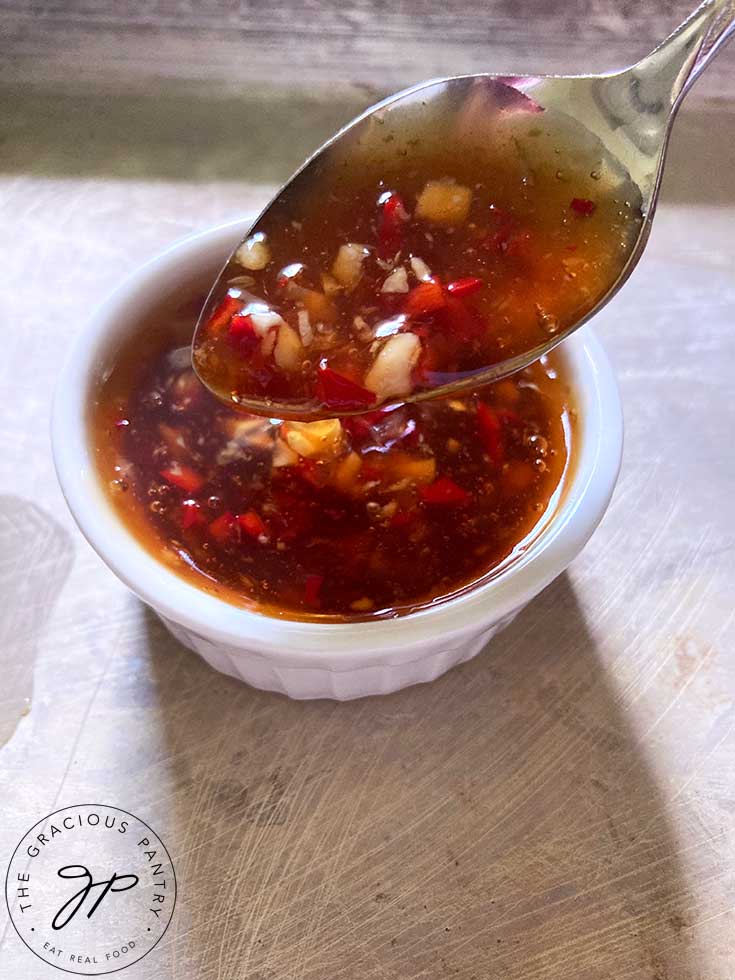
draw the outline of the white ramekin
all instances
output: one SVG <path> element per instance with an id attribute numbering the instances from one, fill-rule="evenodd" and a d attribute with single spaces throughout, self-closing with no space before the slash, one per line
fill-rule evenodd
<path id="1" fill-rule="evenodd" d="M 556 514 L 523 556 L 491 580 L 445 603 L 393 620 L 344 624 L 301 623 L 262 616 L 227 603 L 199 590 L 172 572 L 143 548 L 119 520 L 97 478 L 87 432 L 86 413 L 91 386 L 110 363 L 130 329 L 155 298 L 175 291 L 193 278 L 200 281 L 203 271 L 212 279 L 247 223 L 236 222 L 187 238 L 140 268 L 107 299 L 74 341 L 58 381 L 53 407 L 52 442 L 57 475 L 71 512 L 89 542 L 119 578 L 156 611 L 168 628 L 183 644 L 199 653 L 211 666 L 259 688 L 281 692 L 293 698 L 353 698 L 382 693 L 434 679 L 454 665 L 470 659 L 536 595 L 560 573 L 582 549 L 604 514 L 617 478 L 622 452 L 622 414 L 618 389 L 606 355 L 589 328 L 584 327 L 563 344 L 563 353 L 576 395 L 579 420 L 568 487 Z"/>

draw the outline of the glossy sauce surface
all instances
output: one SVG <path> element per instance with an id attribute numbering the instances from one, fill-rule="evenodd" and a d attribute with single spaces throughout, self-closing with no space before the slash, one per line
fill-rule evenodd
<path id="1" fill-rule="evenodd" d="M 190 367 L 191 326 L 202 297 L 173 297 L 164 302 L 133 330 L 95 394 L 90 414 L 90 432 L 101 480 L 122 519 L 151 553 L 197 586 L 227 600 L 272 615 L 293 618 L 364 618 L 399 615 L 462 590 L 522 548 L 522 540 L 549 517 L 560 488 L 573 436 L 567 387 L 555 356 L 469 397 L 412 405 L 340 420 L 300 424 L 247 415 L 224 406 L 200 384 Z"/>
<path id="2" fill-rule="evenodd" d="M 432 140 L 387 131 L 382 153 L 359 160 L 361 165 L 310 173 L 307 196 L 297 178 L 268 211 L 230 261 L 197 333 L 194 362 L 198 373 L 221 398 L 248 406 L 274 404 L 301 418 L 365 410 L 474 375 L 491 365 L 538 347 L 588 314 L 620 275 L 639 233 L 642 218 L 624 175 L 592 145 L 575 145 L 562 120 L 536 109 L 530 99 L 508 87 L 499 88 L 513 94 L 508 111 L 500 111 L 491 131 L 472 142 L 456 126 Z M 472 129 L 471 106 L 465 127 Z"/>

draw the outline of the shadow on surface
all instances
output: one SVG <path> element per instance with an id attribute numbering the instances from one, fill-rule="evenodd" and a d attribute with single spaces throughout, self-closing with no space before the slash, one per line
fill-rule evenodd
<path id="1" fill-rule="evenodd" d="M 456 975 L 465 978 L 605 980 L 613 976 L 654 980 L 690 980 L 696 971 L 683 915 L 687 897 L 673 836 L 659 791 L 616 697 L 567 577 L 562 577 L 533 602 L 484 654 L 433 683 L 388 696 L 348 703 L 298 702 L 253 690 L 213 671 L 173 640 L 152 614 L 147 614 L 152 670 L 158 686 L 169 760 L 176 788 L 171 803 L 179 850 L 174 856 L 189 920 L 171 940 L 190 972 L 204 980 L 216 977 L 399 980 Z"/>
<path id="2" fill-rule="evenodd" d="M 32 503 L 12 495 L 0 495 L 0 747 L 9 740 L 19 720 L 30 706 L 33 684 L 33 673 L 39 638 L 70 570 L 73 559 L 73 546 L 67 532 L 42 510 Z"/>

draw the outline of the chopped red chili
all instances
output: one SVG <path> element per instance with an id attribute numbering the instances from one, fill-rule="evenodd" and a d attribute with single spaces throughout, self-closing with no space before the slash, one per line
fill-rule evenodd
<path id="1" fill-rule="evenodd" d="M 181 525 L 184 530 L 203 525 L 205 520 L 198 502 L 191 499 L 183 500 L 181 507 Z"/>
<path id="2" fill-rule="evenodd" d="M 471 495 L 447 476 L 442 476 L 431 484 L 421 488 L 420 493 L 421 498 L 425 503 L 441 505 L 452 505 L 465 504 L 471 499 Z"/>
<path id="3" fill-rule="evenodd" d="M 486 404 L 480 401 L 477 406 L 477 420 L 483 444 L 492 462 L 496 465 L 500 465 L 504 460 L 504 452 L 502 428 L 498 413 Z"/>
<path id="4" fill-rule="evenodd" d="M 251 315 L 235 315 L 231 320 L 229 326 L 229 332 L 232 337 L 239 340 L 245 338 L 256 340 L 257 336 L 252 319 Z"/>
<path id="5" fill-rule="evenodd" d="M 304 600 L 308 606 L 315 607 L 320 606 L 320 593 L 324 580 L 324 576 L 319 574 L 308 574 L 305 579 L 304 586 Z"/>
<path id="6" fill-rule="evenodd" d="M 238 526 L 235 516 L 230 511 L 226 511 L 209 524 L 208 530 L 210 534 L 217 542 L 222 543 L 232 538 Z"/>
<path id="7" fill-rule="evenodd" d="M 336 410 L 358 410 L 367 408 L 376 402 L 376 395 L 338 372 L 325 365 L 320 365 L 318 371 L 318 396 L 320 401 L 325 407 Z"/>
<path id="8" fill-rule="evenodd" d="M 444 308 L 446 304 L 446 298 L 441 285 L 437 280 L 431 280 L 420 284 L 410 291 L 405 300 L 404 311 L 408 316 L 419 317 L 436 312 Z"/>
<path id="9" fill-rule="evenodd" d="M 394 192 L 389 192 L 384 197 L 378 231 L 380 253 L 385 257 L 395 255 L 401 248 L 403 236 L 403 228 L 408 216 L 402 197 Z"/>
<path id="10" fill-rule="evenodd" d="M 253 537 L 257 537 L 268 534 L 268 528 L 259 515 L 253 509 L 237 516 L 237 520 L 241 528 L 248 534 Z"/>
<path id="11" fill-rule="evenodd" d="M 415 510 L 397 511 L 391 519 L 390 526 L 394 529 L 406 528 L 412 526 L 418 520 L 418 512 Z"/>
<path id="12" fill-rule="evenodd" d="M 226 295 L 220 302 L 212 313 L 207 325 L 208 330 L 215 333 L 219 332 L 224 326 L 228 325 L 233 317 L 239 312 L 241 305 L 236 298 Z"/>
<path id="13" fill-rule="evenodd" d="M 439 314 L 441 321 L 445 324 L 448 334 L 460 341 L 467 344 L 478 339 L 483 333 L 487 333 L 489 329 L 488 321 L 478 311 L 455 295 L 448 295 L 446 299 L 445 307 Z M 438 346 L 436 339 L 432 346 Z"/>
<path id="14" fill-rule="evenodd" d="M 199 491 L 206 482 L 205 478 L 189 467 L 176 463 L 167 469 L 161 470 L 160 475 L 168 482 L 189 494 L 193 494 Z"/>
<path id="15" fill-rule="evenodd" d="M 463 298 L 467 296 L 472 295 L 482 289 L 484 284 L 483 280 L 477 277 L 467 277 L 453 281 L 447 284 L 446 288 L 448 292 L 458 298 Z"/>
<path id="16" fill-rule="evenodd" d="M 589 199 L 579 198 L 573 198 L 570 204 L 570 208 L 576 213 L 581 216 L 591 216 L 595 211 L 597 206 L 595 202 Z"/>

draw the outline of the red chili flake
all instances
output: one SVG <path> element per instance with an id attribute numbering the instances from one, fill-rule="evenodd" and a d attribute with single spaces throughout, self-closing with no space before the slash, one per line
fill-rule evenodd
<path id="1" fill-rule="evenodd" d="M 596 203 L 590 199 L 573 198 L 570 204 L 570 208 L 576 213 L 581 216 L 591 216 L 596 209 Z"/>
<path id="2" fill-rule="evenodd" d="M 320 593 L 322 585 L 324 581 L 324 576 L 319 574 L 308 574 L 305 579 L 304 588 L 304 600 L 309 606 L 318 607 L 320 604 Z"/>
<path id="3" fill-rule="evenodd" d="M 477 408 L 477 416 L 480 434 L 484 446 L 493 464 L 501 466 L 505 455 L 503 442 L 502 427 L 498 414 L 490 407 L 483 402 L 479 402 Z"/>
<path id="4" fill-rule="evenodd" d="M 404 311 L 407 315 L 417 317 L 436 312 L 446 307 L 446 297 L 439 280 L 433 279 L 421 283 L 412 289 L 405 298 Z"/>
<path id="5" fill-rule="evenodd" d="M 482 279 L 475 277 L 467 277 L 448 283 L 446 287 L 447 292 L 458 298 L 462 298 L 473 294 L 480 290 L 484 284 Z"/>
<path id="6" fill-rule="evenodd" d="M 209 532 L 213 538 L 220 543 L 224 543 L 227 539 L 231 537 L 238 525 L 234 516 L 231 512 L 227 511 L 221 515 L 210 523 L 208 528 Z"/>
<path id="7" fill-rule="evenodd" d="M 462 341 L 470 341 L 476 338 L 485 336 L 488 330 L 488 322 L 479 312 L 456 297 L 456 295 L 446 297 L 446 306 L 441 312 L 440 317 L 444 324 L 445 329 L 454 337 Z"/>
<path id="8" fill-rule="evenodd" d="M 471 498 L 470 494 L 448 477 L 442 475 L 432 483 L 420 489 L 420 496 L 425 503 L 441 505 L 457 505 L 467 503 Z"/>
<path id="9" fill-rule="evenodd" d="M 188 499 L 181 504 L 180 518 L 181 526 L 184 530 L 203 525 L 205 522 L 200 506 L 196 500 Z"/>
<path id="10" fill-rule="evenodd" d="M 251 316 L 237 314 L 231 320 L 229 326 L 229 335 L 235 339 L 241 339 L 250 338 L 257 339 L 257 334 Z"/>
<path id="11" fill-rule="evenodd" d="M 389 192 L 382 202 L 382 210 L 378 225 L 379 251 L 382 257 L 392 257 L 401 249 L 403 237 L 403 225 L 408 220 L 408 215 L 402 199 L 396 192 Z"/>
<path id="12" fill-rule="evenodd" d="M 372 405 L 376 400 L 376 395 L 355 382 L 323 364 L 319 364 L 316 390 L 317 396 L 325 407 L 340 410 L 364 409 Z"/>
<path id="13" fill-rule="evenodd" d="M 239 301 L 228 294 L 223 299 L 214 310 L 207 323 L 207 330 L 217 332 L 229 323 L 234 316 L 239 312 L 241 305 Z"/>
<path id="14" fill-rule="evenodd" d="M 177 463 L 171 467 L 160 471 L 160 475 L 168 482 L 190 494 L 197 493 L 206 482 L 206 479 L 189 467 Z"/>
<path id="15" fill-rule="evenodd" d="M 415 510 L 397 511 L 391 519 L 389 525 L 391 529 L 400 529 L 412 525 L 415 521 L 418 515 Z"/>
<path id="16" fill-rule="evenodd" d="M 268 533 L 268 528 L 259 515 L 253 509 L 243 514 L 237 515 L 237 521 L 240 527 L 247 533 L 253 537 L 258 537 Z"/>

